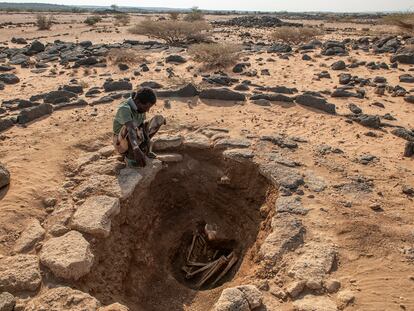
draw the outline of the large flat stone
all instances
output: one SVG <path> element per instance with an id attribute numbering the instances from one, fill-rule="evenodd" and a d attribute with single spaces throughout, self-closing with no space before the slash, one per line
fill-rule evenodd
<path id="1" fill-rule="evenodd" d="M 261 292 L 253 285 L 242 285 L 240 286 L 224 289 L 219 299 L 216 303 L 213 308 L 214 311 L 248 311 L 256 309 L 262 305 L 263 296 Z"/>
<path id="2" fill-rule="evenodd" d="M 282 217 L 275 216 L 272 220 L 272 233 L 270 233 L 263 243 L 260 248 L 260 256 L 265 260 L 271 265 L 273 265 L 282 258 L 284 254 L 290 251 L 294 250 L 303 243 L 303 237 L 305 230 L 300 220 L 294 218 L 282 216 Z"/>
<path id="3" fill-rule="evenodd" d="M 22 254 L 14 256 L 8 256 L 0 257 L 0 291 L 6 291 L 12 293 L 24 291 L 35 291 L 39 286 L 41 282 L 41 278 L 39 266 L 39 260 L 37 256 L 33 255 L 25 255 Z"/>
<path id="4" fill-rule="evenodd" d="M 183 142 L 183 137 L 178 135 L 161 135 L 153 139 L 153 149 L 157 151 L 167 150 L 170 149 L 177 148 L 181 146 Z"/>
<path id="5" fill-rule="evenodd" d="M 336 305 L 330 298 L 322 296 L 318 296 L 308 295 L 300 299 L 293 302 L 294 310 L 299 311 L 336 311 L 338 310 Z"/>
<path id="6" fill-rule="evenodd" d="M 99 301 L 95 298 L 86 293 L 67 287 L 59 287 L 47 290 L 40 295 L 36 297 L 29 301 L 25 307 L 25 311 L 86 311 L 96 311 L 101 305 Z"/>
<path id="7" fill-rule="evenodd" d="M 188 134 L 190 135 L 186 135 L 184 139 L 184 146 L 192 148 L 201 149 L 207 149 L 211 147 L 211 142 L 209 138 L 204 135 L 200 134 Z"/>
<path id="8" fill-rule="evenodd" d="M 82 235 L 82 234 L 76 231 L 71 231 L 60 237 L 52 238 L 45 242 L 40 253 L 40 261 L 53 272 L 57 276 L 66 279 L 72 279 L 76 280 L 90 272 L 93 262 L 94 256 L 91 251 L 89 243 Z"/>
<path id="9" fill-rule="evenodd" d="M 284 197 L 282 196 L 277 199 L 275 204 L 277 213 L 285 213 L 294 214 L 305 215 L 308 213 L 309 209 L 303 207 L 303 205 L 299 196 L 290 196 Z"/>
<path id="10" fill-rule="evenodd" d="M 27 225 L 25 229 L 20 236 L 16 242 L 14 247 L 14 251 L 20 253 L 29 251 L 33 248 L 35 244 L 43 238 L 45 234 L 45 231 L 38 220 L 36 219 L 32 219 L 30 220 L 29 220 Z"/>
<path id="11" fill-rule="evenodd" d="M 284 166 L 275 162 L 270 162 L 266 163 L 259 163 L 259 172 L 270 181 L 277 187 L 281 186 L 290 189 L 294 189 L 303 184 L 304 180 L 301 174 L 298 173 L 295 169 Z"/>
<path id="12" fill-rule="evenodd" d="M 232 148 L 247 148 L 251 146 L 251 142 L 245 139 L 228 138 L 224 138 L 216 141 L 216 142 L 214 145 L 214 147 L 219 149 Z"/>
<path id="13" fill-rule="evenodd" d="M 239 162 L 248 160 L 253 158 L 254 157 L 254 153 L 252 150 L 248 149 L 230 149 L 223 151 L 223 157 L 227 159 L 230 159 L 234 160 L 239 161 Z"/>
<path id="14" fill-rule="evenodd" d="M 87 198 L 85 202 L 77 209 L 72 218 L 71 226 L 75 229 L 102 238 L 109 236 L 111 228 L 111 218 L 120 213 L 120 203 L 118 198 L 101 195 Z"/>
<path id="15" fill-rule="evenodd" d="M 303 254 L 298 258 L 296 260 L 288 271 L 288 275 L 298 280 L 309 280 L 318 282 L 322 282 L 325 277 L 331 270 L 336 256 L 336 252 L 334 246 L 330 244 L 326 243 L 312 242 L 305 246 Z"/>

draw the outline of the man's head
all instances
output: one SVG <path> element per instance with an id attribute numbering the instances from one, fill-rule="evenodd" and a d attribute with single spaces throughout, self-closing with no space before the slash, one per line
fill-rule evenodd
<path id="1" fill-rule="evenodd" d="M 157 99 L 155 93 L 152 89 L 147 87 L 142 87 L 144 88 L 140 88 L 137 92 L 133 92 L 132 94 L 132 98 L 134 101 L 137 107 L 137 109 L 139 113 L 143 113 L 148 112 L 153 105 L 155 105 Z"/>

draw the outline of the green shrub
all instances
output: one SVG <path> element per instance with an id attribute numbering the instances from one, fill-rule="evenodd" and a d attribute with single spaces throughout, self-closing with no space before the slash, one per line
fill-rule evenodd
<path id="1" fill-rule="evenodd" d="M 241 48 L 239 45 L 223 43 L 202 43 L 193 45 L 189 48 L 188 52 L 196 62 L 203 63 L 206 67 L 211 68 L 225 68 L 236 63 L 240 56 Z"/>

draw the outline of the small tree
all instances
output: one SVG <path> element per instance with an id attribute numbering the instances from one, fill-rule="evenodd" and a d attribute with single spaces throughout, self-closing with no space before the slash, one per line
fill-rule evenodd
<path id="1" fill-rule="evenodd" d="M 49 30 L 51 27 L 53 23 L 53 16 L 51 16 L 47 17 L 47 16 L 42 14 L 38 14 L 36 18 L 36 23 L 39 30 Z"/>
<path id="2" fill-rule="evenodd" d="M 185 21 L 191 21 L 189 22 L 196 21 L 200 21 L 204 20 L 204 15 L 201 10 L 198 9 L 198 7 L 193 7 L 191 10 L 191 12 L 187 13 L 184 18 Z"/>
<path id="3" fill-rule="evenodd" d="M 165 40 L 169 44 L 174 44 L 194 42 L 201 42 L 206 40 L 207 32 L 211 28 L 209 24 L 203 21 L 187 22 L 189 21 L 175 21 L 169 20 L 155 21 L 147 19 L 129 29 L 129 32 L 133 34 L 145 35 L 153 38 Z"/>

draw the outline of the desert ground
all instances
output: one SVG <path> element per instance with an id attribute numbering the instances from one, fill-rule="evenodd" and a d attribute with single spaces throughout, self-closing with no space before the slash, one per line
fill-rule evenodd
<path id="1" fill-rule="evenodd" d="M 403 35 L 398 28 L 377 23 L 333 20 L 289 20 L 321 31 L 313 41 L 291 44 L 276 42 L 269 37 L 274 27 L 232 26 L 213 22 L 231 20 L 237 16 L 208 15 L 211 41 L 242 45 L 236 64 L 223 68 L 209 68 L 193 59 L 186 44 L 171 46 L 160 40 L 127 32 L 131 26 L 149 17 L 133 13 L 128 25 L 116 25 L 110 14 L 92 28 L 83 22 L 89 13 L 55 13 L 55 23 L 50 30 L 37 30 L 35 13 L 4 13 L 0 15 L 0 67 L 6 77 L 0 91 L 0 180 L 8 180 L 0 191 L 0 310 L 196 310 L 298 310 L 311 311 L 352 310 L 414 310 L 414 146 L 414 76 L 409 75 L 414 69 L 414 37 Z M 146 168 L 126 168 L 112 148 L 112 122 L 118 105 L 143 83 L 157 89 L 158 102 L 148 115 L 162 114 L 168 122 L 154 138 L 154 149 L 160 157 L 148 161 Z M 192 233 L 200 221 L 217 224 L 224 234 L 234 240 L 237 262 L 217 284 L 199 288 L 185 277 L 181 267 Z M 133 51 L 135 59 L 121 65 L 108 57 L 118 53 Z M 151 19 L 169 19 L 168 15 L 152 14 Z"/>

